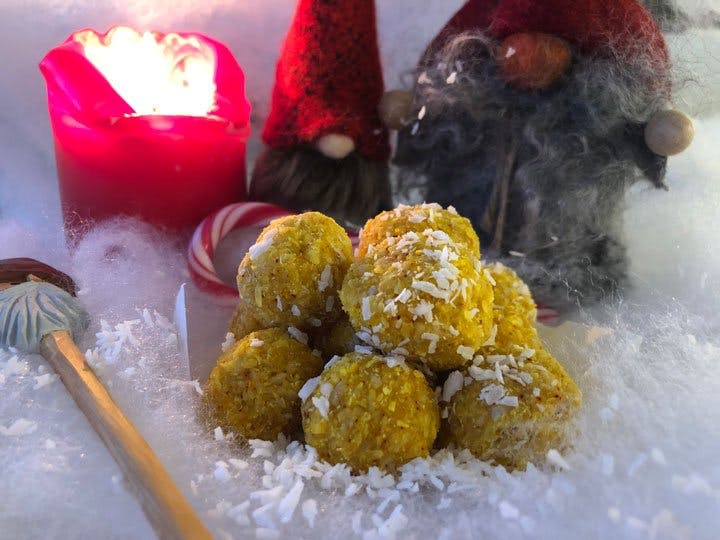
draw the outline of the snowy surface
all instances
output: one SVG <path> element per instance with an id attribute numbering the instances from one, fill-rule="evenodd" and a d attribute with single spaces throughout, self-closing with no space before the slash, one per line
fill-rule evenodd
<path id="1" fill-rule="evenodd" d="M 562 328 L 548 333 L 549 344 L 583 389 L 585 404 L 576 449 L 564 455 L 551 453 L 546 464 L 512 475 L 463 456 L 443 455 L 408 467 L 397 480 L 372 474 L 357 480 L 342 469 L 318 465 L 304 447 L 260 444 L 244 449 L 196 420 L 197 387 L 184 379 L 174 329 L 168 321 L 177 285 L 187 278 L 181 248 L 147 228 L 126 222 L 96 230 L 70 255 L 63 247 L 43 83 L 36 66 L 43 54 L 72 31 L 87 25 L 101 30 L 118 23 L 204 31 L 229 44 L 247 72 L 257 134 L 266 110 L 276 54 L 294 4 L 291 0 L 150 1 L 146 0 L 2 0 L 0 8 L 0 98 L 5 105 L 0 112 L 0 258 L 34 255 L 74 275 L 94 324 L 80 344 L 115 398 L 148 439 L 177 482 L 218 538 L 275 537 L 323 537 L 471 538 L 716 538 L 720 520 L 720 265 L 720 188 L 717 143 L 720 138 L 720 32 L 706 29 L 672 36 L 670 42 L 684 79 L 693 79 L 678 96 L 683 108 L 698 114 L 696 142 L 686 154 L 670 160 L 669 194 L 641 186 L 628 197 L 626 228 L 635 286 L 621 309 L 601 321 L 612 333 L 598 339 Z M 153 533 L 124 484 L 118 469 L 43 359 L 3 351 L 0 362 L 0 538 L 153 538 Z M 379 20 L 387 85 L 397 87 L 425 44 L 461 1 L 379 0 Z M 688 0 L 690 11 L 701 22 L 708 4 Z"/>

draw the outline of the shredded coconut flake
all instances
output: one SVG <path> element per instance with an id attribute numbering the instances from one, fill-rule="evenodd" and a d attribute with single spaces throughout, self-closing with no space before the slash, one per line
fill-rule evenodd
<path id="1" fill-rule="evenodd" d="M 459 347 L 458 345 L 456 352 L 462 357 L 467 360 L 472 360 L 475 352 L 473 348 L 468 346 L 460 345 Z"/>
<path id="2" fill-rule="evenodd" d="M 412 293 L 406 288 L 404 288 L 397 296 L 394 300 L 396 302 L 405 303 L 412 297 Z"/>
<path id="3" fill-rule="evenodd" d="M 324 396 L 317 397 L 313 397 L 312 400 L 313 405 L 315 406 L 323 418 L 328 419 L 329 405 L 329 400 Z"/>
<path id="4" fill-rule="evenodd" d="M 33 377 L 36 381 L 33 387 L 33 390 L 37 390 L 49 385 L 55 382 L 59 378 L 58 375 L 48 373 L 42 375 Z"/>
<path id="5" fill-rule="evenodd" d="M 372 316 L 372 311 L 370 303 L 370 298 L 366 296 L 362 298 L 361 305 L 362 316 L 365 321 L 369 320 Z"/>
<path id="6" fill-rule="evenodd" d="M 310 395 L 314 392 L 318 385 L 320 381 L 320 376 L 317 376 L 306 381 L 306 382 L 297 394 L 304 403 Z"/>
<path id="7" fill-rule="evenodd" d="M 396 301 L 391 300 L 389 301 L 388 301 L 384 307 L 383 312 L 392 316 L 395 316 L 397 313 L 397 306 L 395 302 Z"/>
<path id="8" fill-rule="evenodd" d="M 495 370 L 483 369 L 475 365 L 473 365 L 468 368 L 468 374 L 474 379 L 480 381 L 488 380 L 492 380 L 496 379 L 496 374 Z"/>
<path id="9" fill-rule="evenodd" d="M 322 272 L 318 281 L 318 288 L 319 292 L 323 292 L 329 287 L 333 285 L 333 279 L 332 270 L 330 265 L 326 265 Z"/>
<path id="10" fill-rule="evenodd" d="M 369 355 L 373 354 L 373 350 L 372 347 L 368 346 L 360 345 L 355 345 L 354 349 L 354 353 L 355 352 L 360 354 Z"/>
<path id="11" fill-rule="evenodd" d="M 325 364 L 324 369 L 328 369 L 329 368 L 338 362 L 341 358 L 341 356 L 337 355 L 335 355 Z"/>
<path id="12" fill-rule="evenodd" d="M 553 465 L 561 469 L 566 470 L 570 470 L 571 468 L 567 462 L 562 456 L 558 450 L 554 449 L 550 449 L 547 453 L 546 457 L 548 462 Z"/>
<path id="13" fill-rule="evenodd" d="M 277 509 L 277 513 L 280 519 L 281 523 L 288 523 L 292 518 L 296 508 L 300 500 L 301 495 L 304 488 L 304 483 L 302 479 L 298 478 L 293 486 L 290 490 L 279 503 Z"/>
<path id="14" fill-rule="evenodd" d="M 385 362 L 388 367 L 392 368 L 405 365 L 405 359 L 399 356 L 388 356 L 386 357 L 385 358 Z"/>
<path id="15" fill-rule="evenodd" d="M 230 480 L 231 476 L 228 471 L 227 464 L 223 462 L 217 465 L 214 471 L 214 477 L 220 482 L 224 483 Z"/>
<path id="16" fill-rule="evenodd" d="M 425 332 L 421 334 L 421 339 L 429 341 L 428 348 L 428 353 L 431 354 L 435 353 L 437 348 L 437 344 L 440 337 L 438 334 Z"/>
<path id="17" fill-rule="evenodd" d="M 310 527 L 310 528 L 314 528 L 315 520 L 318 512 L 317 507 L 317 502 L 313 499 L 306 499 L 302 504 L 302 512 L 303 516 Z"/>
<path id="18" fill-rule="evenodd" d="M 37 430 L 37 422 L 26 419 L 20 418 L 6 427 L 0 424 L 0 435 L 7 436 L 20 436 L 32 433 Z"/>
<path id="19" fill-rule="evenodd" d="M 494 346 L 497 335 L 498 329 L 497 325 L 493 325 L 490 335 L 486 341 L 481 345 L 485 347 L 490 346 Z"/>
<path id="20" fill-rule="evenodd" d="M 495 384 L 491 384 L 484 387 L 480 392 L 478 399 L 484 401 L 489 405 L 493 405 L 500 404 L 500 401 L 506 396 L 506 391 L 504 387 L 500 385 Z"/>
<path id="21" fill-rule="evenodd" d="M 289 335 L 296 340 L 301 343 L 307 345 L 308 341 L 308 335 L 301 331 L 296 327 L 290 326 L 287 330 Z"/>
<path id="22" fill-rule="evenodd" d="M 450 297 L 448 291 L 441 290 L 438 286 L 430 282 L 421 280 L 419 281 L 414 281 L 411 286 L 414 289 L 428 294 L 433 297 L 444 300 L 449 303 Z"/>
<path id="23" fill-rule="evenodd" d="M 222 352 L 226 352 L 229 349 L 236 343 L 236 339 L 233 333 L 229 332 L 227 333 L 226 333 L 224 342 L 221 344 L 221 348 Z"/>
<path id="24" fill-rule="evenodd" d="M 416 306 L 410 307 L 408 309 L 409 312 L 414 315 L 415 318 L 424 318 L 426 322 L 433 322 L 434 317 L 433 314 L 433 304 L 424 300 L 420 300 Z"/>
<path id="25" fill-rule="evenodd" d="M 277 229 L 272 229 L 266 233 L 264 238 L 259 242 L 255 244 L 248 249 L 248 253 L 250 260 L 255 260 L 259 257 L 272 246 L 273 241 L 277 233 Z"/>
<path id="26" fill-rule="evenodd" d="M 249 346 L 255 348 L 260 347 L 264 345 L 264 341 L 256 338 L 251 339 Z"/>
<path id="27" fill-rule="evenodd" d="M 463 387 L 464 379 L 463 375 L 458 371 L 453 371 L 448 377 L 443 386 L 442 395 L 442 401 L 446 403 L 450 401 L 457 391 L 458 391 Z"/>
<path id="28" fill-rule="evenodd" d="M 526 360 L 533 357 L 534 356 L 536 351 L 533 349 L 526 347 L 525 347 L 521 353 L 520 352 L 519 358 L 523 360 Z"/>

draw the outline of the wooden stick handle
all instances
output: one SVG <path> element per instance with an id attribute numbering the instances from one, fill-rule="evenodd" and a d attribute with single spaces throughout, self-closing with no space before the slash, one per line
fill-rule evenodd
<path id="1" fill-rule="evenodd" d="M 103 441 L 129 481 L 148 519 L 161 539 L 203 540 L 212 538 L 210 533 L 188 503 L 148 444 L 115 403 L 86 362 L 84 356 L 78 349 L 68 332 L 58 331 L 44 336 L 40 348 L 41 354 L 49 361 L 60 376 L 69 392 Z"/>

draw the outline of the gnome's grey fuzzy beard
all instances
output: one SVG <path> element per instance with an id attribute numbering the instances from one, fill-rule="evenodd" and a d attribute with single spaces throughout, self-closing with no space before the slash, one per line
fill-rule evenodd
<path id="1" fill-rule="evenodd" d="M 258 158 L 253 171 L 250 188 L 250 199 L 270 202 L 298 212 L 313 210 L 323 212 L 349 228 L 359 229 L 366 221 L 392 205 L 387 163 L 370 160 L 355 152 L 342 159 L 332 159 L 323 155 L 316 149 L 309 146 L 284 149 L 267 148 Z"/>
<path id="2" fill-rule="evenodd" d="M 629 186 L 644 178 L 663 188 L 666 158 L 653 154 L 643 142 L 644 123 L 665 104 L 664 75 L 648 64 L 628 65 L 627 59 L 574 57 L 570 70 L 561 81 L 548 90 L 532 92 L 510 87 L 499 77 L 494 56 L 498 43 L 480 32 L 454 37 L 439 54 L 421 63 L 414 92 L 415 117 L 399 134 L 395 163 L 401 167 L 398 178 L 399 199 L 417 189 L 426 201 L 455 206 L 459 213 L 470 218 L 481 238 L 484 258 L 504 259 L 528 282 L 537 301 L 562 311 L 616 297 L 626 279 L 628 262 L 620 234 L 624 195 Z"/>

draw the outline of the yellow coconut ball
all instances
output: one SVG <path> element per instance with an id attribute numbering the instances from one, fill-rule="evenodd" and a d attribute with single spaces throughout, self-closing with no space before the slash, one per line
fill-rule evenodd
<path id="1" fill-rule="evenodd" d="M 279 326 L 292 326 L 307 330 L 317 325 L 337 320 L 342 312 L 336 294 L 353 257 L 351 242 L 344 229 L 329 217 L 317 212 L 308 213 L 284 217 L 275 220 L 263 230 L 256 243 L 250 248 L 239 266 L 237 280 L 241 301 L 246 304 L 253 317 L 266 327 Z"/>
<path id="2" fill-rule="evenodd" d="M 528 463 L 541 463 L 550 449 L 562 450 L 567 446 L 568 436 L 572 430 L 572 417 L 582 404 L 581 393 L 574 381 L 550 354 L 540 349 L 529 358 L 506 356 L 491 356 L 463 371 L 450 374 L 443 388 L 442 398 L 443 420 L 441 442 L 468 449 L 479 459 L 499 464 L 511 469 L 524 469 Z"/>
<path id="3" fill-rule="evenodd" d="M 493 324 L 493 296 L 492 287 L 478 260 L 465 249 L 457 246 L 444 231 L 428 229 L 421 233 L 409 232 L 400 237 L 385 239 L 373 253 L 353 263 L 347 274 L 340 293 L 340 298 L 352 324 L 366 343 L 388 354 L 398 354 L 424 363 L 431 369 L 440 371 L 458 368 L 469 363 L 477 351 L 491 336 Z"/>
<path id="4" fill-rule="evenodd" d="M 306 441 L 318 451 L 319 457 L 332 463 L 347 463 L 356 471 L 364 471 L 374 465 L 389 472 L 415 458 L 428 456 L 439 429 L 439 411 L 435 396 L 422 373 L 392 358 L 351 353 L 326 368 L 317 381 L 309 381 L 308 385 L 317 383 L 314 389 L 304 401 L 302 407 L 302 418 Z"/>
<path id="5" fill-rule="evenodd" d="M 492 345 L 485 347 L 480 351 L 484 354 L 491 354 L 498 352 L 505 354 L 510 354 L 525 347 L 539 350 L 542 346 L 535 324 L 537 313 L 536 305 L 527 286 L 513 270 L 499 263 L 483 266 L 486 275 L 493 285 L 494 299 L 494 337 L 490 341 Z"/>
<path id="6" fill-rule="evenodd" d="M 363 257 L 376 246 L 388 237 L 399 237 L 408 232 L 420 233 L 427 229 L 445 231 L 454 242 L 470 251 L 476 259 L 480 257 L 480 243 L 477 235 L 468 219 L 457 214 L 453 207 L 444 210 L 437 202 L 412 206 L 401 205 L 393 210 L 383 212 L 366 222 L 359 234 L 358 257 Z"/>
<path id="7" fill-rule="evenodd" d="M 254 438 L 273 440 L 280 434 L 293 435 L 300 431 L 300 403 L 298 392 L 307 380 L 322 372 L 323 363 L 320 357 L 313 354 L 307 346 L 290 337 L 284 329 L 268 329 L 252 333 L 237 342 L 221 356 L 210 374 L 205 393 L 206 402 L 215 421 L 225 429 L 239 434 L 249 439 Z"/>

